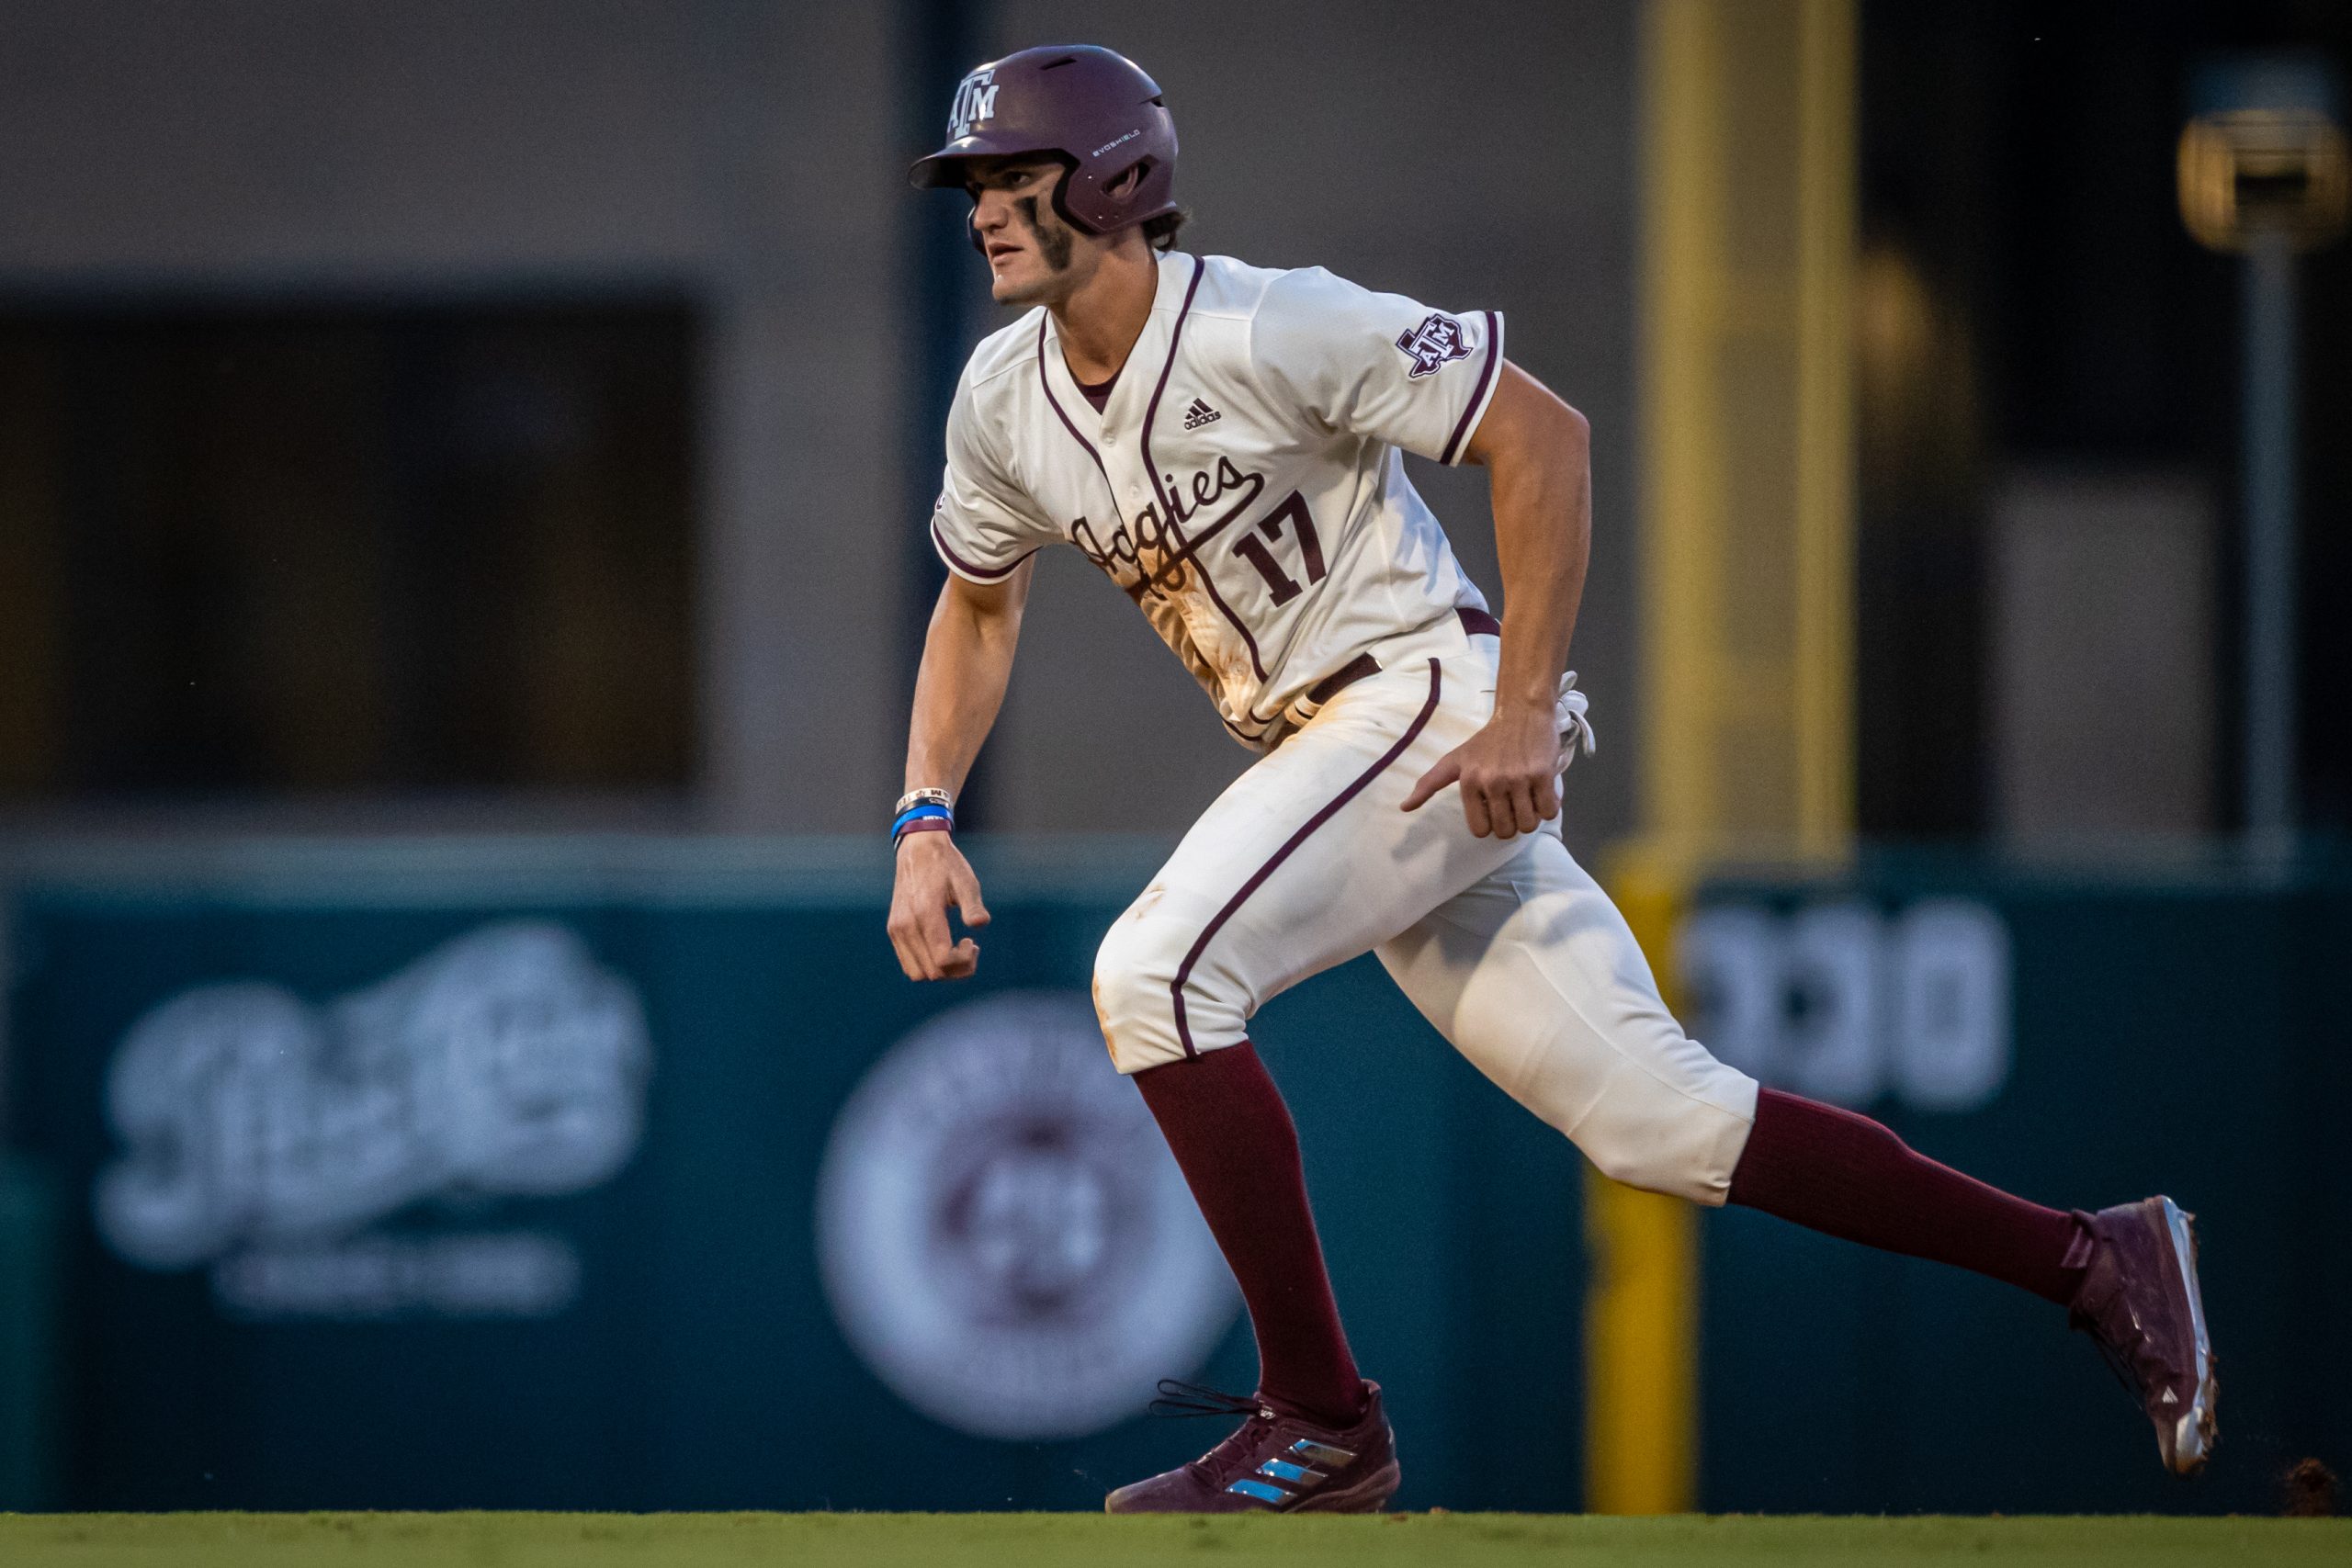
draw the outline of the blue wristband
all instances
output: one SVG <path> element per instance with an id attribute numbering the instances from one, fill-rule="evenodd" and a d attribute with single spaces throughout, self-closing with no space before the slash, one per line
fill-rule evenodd
<path id="1" fill-rule="evenodd" d="M 893 845 L 918 822 L 938 821 L 941 829 L 922 830 L 952 830 L 954 824 L 953 813 L 949 807 L 926 801 L 912 807 L 899 815 L 892 824 L 890 832 Z"/>

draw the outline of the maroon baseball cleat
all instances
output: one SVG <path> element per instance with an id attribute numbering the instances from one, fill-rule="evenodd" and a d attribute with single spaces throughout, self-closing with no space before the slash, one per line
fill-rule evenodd
<path id="1" fill-rule="evenodd" d="M 2168 1469 L 2187 1476 L 2203 1468 L 2215 1440 L 2217 1381 L 2198 1280 L 2193 1217 L 2162 1196 L 2076 1216 L 2088 1229 L 2091 1254 L 2069 1314 L 2072 1325 L 2091 1334 L 2109 1361 L 2135 1389 L 2156 1431 L 2161 1458 Z"/>
<path id="2" fill-rule="evenodd" d="M 1352 1427 L 1333 1429 L 1260 1403 L 1187 1384 L 1162 1382 L 1163 1399 L 1154 1409 L 1179 1415 L 1239 1415 L 1247 1417 L 1238 1430 L 1196 1461 L 1110 1493 L 1104 1506 L 1107 1513 L 1379 1512 L 1396 1489 L 1399 1477 L 1393 1432 L 1383 1412 L 1379 1386 L 1366 1381 L 1366 1411 Z"/>

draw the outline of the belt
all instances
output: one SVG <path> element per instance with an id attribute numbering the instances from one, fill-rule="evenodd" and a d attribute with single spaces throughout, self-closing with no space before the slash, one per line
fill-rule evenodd
<path id="1" fill-rule="evenodd" d="M 1363 653 L 1311 687 L 1306 694 L 1306 700 L 1319 707 L 1350 685 L 1378 672 L 1384 668 L 1371 653 Z M 1500 636 L 1501 626 L 1498 618 L 1486 610 L 1469 606 L 1457 606 L 1455 613 L 1464 632 L 1470 635 Z"/>

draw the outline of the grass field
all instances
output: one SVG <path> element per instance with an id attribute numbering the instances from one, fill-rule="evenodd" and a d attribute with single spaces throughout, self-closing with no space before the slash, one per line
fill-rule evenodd
<path id="1" fill-rule="evenodd" d="M 843 1568 L 1077 1568 L 1080 1564 L 1308 1565 L 1353 1568 L 1432 1563 L 1459 1568 L 1547 1563 L 1585 1568 L 1829 1564 L 1954 1563 L 2133 1568 L 2215 1563 L 2352 1563 L 2352 1520 L 2110 1517 L 1692 1517 L 1638 1519 L 1517 1515 L 1394 1515 L 1377 1518 L 1113 1519 L 1092 1515 L 809 1515 L 376 1514 L 0 1516 L 0 1565 L 112 1564 L 177 1568 L 658 1568 L 785 1563 L 843 1564 Z"/>

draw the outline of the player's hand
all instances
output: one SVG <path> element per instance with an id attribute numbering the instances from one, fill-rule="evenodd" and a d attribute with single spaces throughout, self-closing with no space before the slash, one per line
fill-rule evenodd
<path id="1" fill-rule="evenodd" d="M 1560 746 L 1556 715 L 1551 704 L 1539 708 L 1499 705 L 1491 719 L 1469 739 L 1445 755 L 1418 781 L 1402 806 L 1405 811 L 1416 810 L 1449 784 L 1460 783 L 1463 810 L 1473 835 L 1507 840 L 1536 830 L 1541 822 L 1558 817 Z"/>
<path id="2" fill-rule="evenodd" d="M 953 940 L 945 911 L 956 908 L 966 927 L 979 928 L 991 919 L 983 902 L 977 876 L 947 832 L 932 831 L 904 834 L 897 849 L 896 874 L 888 932 L 906 976 L 918 981 L 968 977 L 977 968 L 978 944 L 969 936 Z"/>

